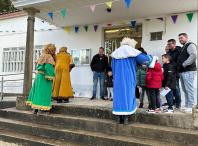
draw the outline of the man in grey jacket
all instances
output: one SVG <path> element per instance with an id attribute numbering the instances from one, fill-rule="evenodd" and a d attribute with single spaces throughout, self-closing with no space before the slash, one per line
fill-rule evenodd
<path id="1" fill-rule="evenodd" d="M 186 33 L 183 33 L 179 34 L 179 40 L 183 47 L 182 47 L 177 60 L 177 69 L 180 74 L 180 79 L 183 91 L 185 95 L 185 107 L 181 110 L 188 113 L 192 113 L 192 109 L 194 105 L 194 93 L 195 95 L 194 88 L 194 81 L 196 73 L 197 68 L 196 67 L 196 62 L 197 54 L 196 45 L 188 40 L 188 37 Z"/>

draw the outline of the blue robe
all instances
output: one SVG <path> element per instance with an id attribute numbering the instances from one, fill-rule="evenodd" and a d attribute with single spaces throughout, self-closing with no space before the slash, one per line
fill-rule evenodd
<path id="1" fill-rule="evenodd" d="M 153 61 L 153 57 L 150 55 L 148 56 L 142 53 L 138 53 L 133 57 L 127 57 L 120 59 L 112 58 L 112 63 L 111 65 L 114 78 L 114 88 L 113 107 L 113 114 L 118 115 L 127 115 L 136 114 L 137 105 L 136 100 L 135 94 L 136 80 L 136 68 L 137 64 L 136 61 L 141 64 L 146 64 L 144 65 L 150 66 Z"/>

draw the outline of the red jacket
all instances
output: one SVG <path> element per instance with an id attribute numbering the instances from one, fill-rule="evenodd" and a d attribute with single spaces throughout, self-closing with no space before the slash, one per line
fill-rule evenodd
<path id="1" fill-rule="evenodd" d="M 146 81 L 146 86 L 149 88 L 154 88 L 158 89 L 161 88 L 162 80 L 163 82 L 164 76 L 162 70 L 162 68 L 160 64 L 156 62 L 155 65 L 155 67 L 153 68 L 149 68 L 147 71 L 146 78 L 145 83 Z"/>

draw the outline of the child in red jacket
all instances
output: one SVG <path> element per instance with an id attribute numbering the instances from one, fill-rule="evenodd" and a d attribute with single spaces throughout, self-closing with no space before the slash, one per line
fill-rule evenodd
<path id="1" fill-rule="evenodd" d="M 150 101 L 150 109 L 145 112 L 150 113 L 157 113 L 155 112 L 159 113 L 161 112 L 160 105 L 158 98 L 158 92 L 161 87 L 161 84 L 164 78 L 163 71 L 162 73 L 162 68 L 160 64 L 156 62 L 154 68 L 150 68 L 147 70 L 146 79 L 146 85 L 148 89 L 149 87 Z M 156 108 L 157 105 L 157 110 Z"/>

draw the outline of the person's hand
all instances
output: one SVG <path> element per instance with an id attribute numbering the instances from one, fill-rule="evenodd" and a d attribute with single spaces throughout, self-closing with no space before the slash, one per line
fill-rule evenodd
<path id="1" fill-rule="evenodd" d="M 165 87 L 165 90 L 168 90 L 168 87 Z"/>
<path id="2" fill-rule="evenodd" d="M 95 71 L 92 72 L 95 73 Z"/>
<path id="3" fill-rule="evenodd" d="M 147 67 L 147 65 L 142 65 L 142 66 L 145 70 Z"/>
<path id="4" fill-rule="evenodd" d="M 140 88 L 140 86 L 137 86 L 137 88 Z"/>

